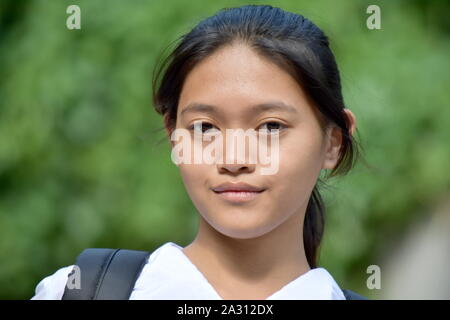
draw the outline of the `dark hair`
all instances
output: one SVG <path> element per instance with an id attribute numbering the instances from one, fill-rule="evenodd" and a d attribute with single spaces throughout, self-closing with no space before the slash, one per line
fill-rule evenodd
<path id="1" fill-rule="evenodd" d="M 247 5 L 236 8 L 226 8 L 200 22 L 189 32 L 179 38 L 180 42 L 172 52 L 163 62 L 153 77 L 153 101 L 156 111 L 164 116 L 165 126 L 170 132 L 175 126 L 179 98 L 185 78 L 195 65 L 223 46 L 239 42 L 248 45 L 258 53 L 276 64 L 290 74 L 303 88 L 320 112 L 319 120 L 323 130 L 327 124 L 335 123 L 342 131 L 343 137 L 339 161 L 328 177 L 346 173 L 352 168 L 359 153 L 349 129 L 348 119 L 343 111 L 344 103 L 341 88 L 339 71 L 327 37 L 316 25 L 301 15 L 293 13 L 268 5 Z M 317 186 L 324 182 L 319 179 L 313 190 L 307 208 L 303 228 L 304 247 L 307 259 L 311 268 L 317 267 L 318 251 L 324 231 L 325 207 Z"/>

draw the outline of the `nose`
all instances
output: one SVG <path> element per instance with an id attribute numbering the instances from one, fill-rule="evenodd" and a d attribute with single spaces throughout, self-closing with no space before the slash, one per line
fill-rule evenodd
<path id="1" fill-rule="evenodd" d="M 223 164 L 217 164 L 218 169 L 219 173 L 226 174 L 226 173 L 236 175 L 244 173 L 251 173 L 255 171 L 256 164 L 244 163 L 245 164 L 236 163 L 225 163 Z"/>
<path id="2" fill-rule="evenodd" d="M 237 132 L 235 137 L 230 135 L 224 138 L 224 144 L 220 156 L 221 161 L 216 164 L 219 173 L 236 175 L 244 173 L 253 173 L 256 169 L 257 149 L 251 143 L 254 141 L 250 141 L 251 137 L 241 136 L 242 132 Z M 242 144 L 238 143 L 239 139 Z"/>

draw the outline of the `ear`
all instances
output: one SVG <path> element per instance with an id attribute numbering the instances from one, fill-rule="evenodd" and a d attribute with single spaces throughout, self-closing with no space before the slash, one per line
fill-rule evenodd
<path id="1" fill-rule="evenodd" d="M 356 129 L 356 118 L 354 114 L 352 113 L 350 109 L 344 108 L 344 111 L 347 117 L 347 121 L 350 133 L 353 137 L 354 132 Z"/>
<path id="2" fill-rule="evenodd" d="M 336 166 L 339 159 L 339 153 L 342 142 L 342 133 L 341 128 L 333 124 L 327 127 L 326 135 L 325 148 L 325 154 L 322 169 L 328 169 L 332 170 Z"/>
<path id="3" fill-rule="evenodd" d="M 327 128 L 326 137 L 325 158 L 322 167 L 324 169 L 334 169 L 337 164 L 340 155 L 339 152 L 342 144 L 343 138 L 342 132 L 341 128 L 335 125 L 332 125 Z M 344 113 L 345 113 L 350 135 L 354 136 L 353 135 L 356 128 L 356 118 L 352 112 L 348 109 L 344 107 Z"/>

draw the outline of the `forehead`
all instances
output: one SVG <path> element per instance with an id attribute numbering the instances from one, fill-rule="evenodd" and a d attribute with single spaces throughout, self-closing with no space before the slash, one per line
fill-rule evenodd
<path id="1" fill-rule="evenodd" d="M 260 56 L 249 47 L 243 44 L 234 44 L 220 49 L 196 65 L 187 76 L 184 82 L 179 102 L 178 115 L 182 112 L 184 108 L 193 103 L 200 103 L 220 106 L 231 112 L 237 108 L 266 103 L 270 101 L 279 101 L 300 109 L 308 107 L 309 103 L 304 92 L 298 83 L 288 73 L 272 62 Z"/>

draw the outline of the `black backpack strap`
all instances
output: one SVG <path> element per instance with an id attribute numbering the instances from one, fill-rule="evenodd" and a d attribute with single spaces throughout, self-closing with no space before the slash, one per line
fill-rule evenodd
<path id="1" fill-rule="evenodd" d="M 369 300 L 369 299 L 354 292 L 350 290 L 346 289 L 341 289 L 347 301 L 348 300 Z"/>
<path id="2" fill-rule="evenodd" d="M 143 267 L 146 263 L 150 252 L 122 249 L 90 248 L 85 250 L 77 257 L 76 264 L 79 268 L 80 284 L 80 288 L 72 288 L 66 285 L 62 300 L 128 300 L 134 287 L 134 285 Z"/>

